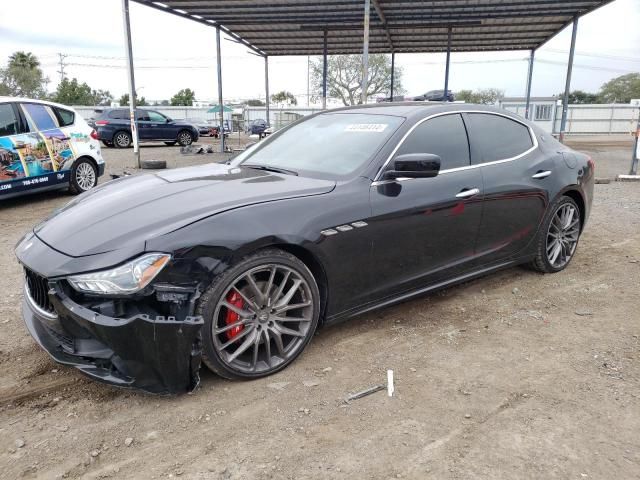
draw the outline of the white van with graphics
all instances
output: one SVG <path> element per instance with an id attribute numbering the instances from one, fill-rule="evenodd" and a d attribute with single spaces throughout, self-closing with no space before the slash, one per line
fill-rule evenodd
<path id="1" fill-rule="evenodd" d="M 74 194 L 82 193 L 97 185 L 98 177 L 102 175 L 105 167 L 96 133 L 72 108 L 50 102 L 22 98 L 0 97 L 0 199 L 35 191 L 68 188 Z"/>

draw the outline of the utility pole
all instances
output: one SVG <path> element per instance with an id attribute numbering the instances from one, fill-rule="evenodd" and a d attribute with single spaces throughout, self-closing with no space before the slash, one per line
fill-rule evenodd
<path id="1" fill-rule="evenodd" d="M 58 53 L 59 59 L 59 67 L 60 69 L 56 72 L 60 74 L 60 82 L 64 81 L 65 75 L 65 59 L 69 56 L 67 55 L 62 53 Z"/>
<path id="2" fill-rule="evenodd" d="M 310 56 L 307 56 L 307 107 L 311 106 L 310 105 Z"/>

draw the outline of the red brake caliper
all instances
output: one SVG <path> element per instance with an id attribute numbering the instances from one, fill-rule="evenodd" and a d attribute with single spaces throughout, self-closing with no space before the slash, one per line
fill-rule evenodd
<path id="1" fill-rule="evenodd" d="M 240 309 L 244 309 L 244 302 L 241 296 L 236 292 L 232 290 L 228 294 L 226 298 L 227 302 Z M 225 320 L 227 325 L 230 325 L 236 323 L 240 320 L 240 316 L 232 310 L 227 309 Z M 243 325 L 239 325 L 231 329 L 226 332 L 228 338 L 231 339 L 240 333 L 243 329 Z"/>

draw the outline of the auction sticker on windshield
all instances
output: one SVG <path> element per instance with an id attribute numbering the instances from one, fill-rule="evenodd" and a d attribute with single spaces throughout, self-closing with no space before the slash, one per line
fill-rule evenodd
<path id="1" fill-rule="evenodd" d="M 354 132 L 366 132 L 381 133 L 387 128 L 388 124 L 350 124 L 345 127 L 345 131 Z"/>

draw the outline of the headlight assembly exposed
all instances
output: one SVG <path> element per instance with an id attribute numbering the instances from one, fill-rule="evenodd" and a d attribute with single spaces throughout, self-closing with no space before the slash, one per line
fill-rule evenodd
<path id="1" fill-rule="evenodd" d="M 171 258 L 169 254 L 157 253 L 149 253 L 121 265 L 108 270 L 71 276 L 66 278 L 73 288 L 81 292 L 99 294 L 128 294 L 136 292 L 147 286 L 165 266 Z"/>

